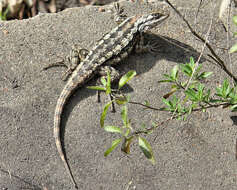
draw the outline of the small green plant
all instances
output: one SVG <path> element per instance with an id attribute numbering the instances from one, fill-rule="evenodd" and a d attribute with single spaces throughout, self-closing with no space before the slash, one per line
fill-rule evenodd
<path id="1" fill-rule="evenodd" d="M 201 110 L 205 111 L 207 108 L 214 107 L 223 106 L 230 107 L 232 111 L 236 111 L 237 103 L 237 91 L 236 86 L 231 88 L 229 81 L 225 79 L 221 87 L 217 87 L 213 94 L 210 89 L 207 89 L 206 85 L 203 81 L 213 74 L 210 72 L 200 72 L 202 67 L 200 64 L 196 70 L 194 69 L 195 65 L 194 60 L 191 56 L 189 63 L 183 64 L 179 66 L 175 66 L 171 71 L 170 75 L 165 74 L 164 76 L 166 79 L 158 82 L 167 82 L 171 84 L 171 91 L 163 97 L 166 97 L 162 99 L 166 106 L 163 110 L 171 112 L 179 116 L 187 114 L 191 114 L 192 110 Z M 173 94 L 179 90 L 184 91 L 184 97 L 182 100 L 177 98 L 176 94 Z M 179 80 L 179 71 L 183 76 L 184 80 Z M 174 96 L 168 100 L 167 100 L 170 96 Z"/>
<path id="2" fill-rule="evenodd" d="M 128 117 L 128 112 L 127 103 L 129 102 L 130 98 L 129 96 L 123 96 L 125 95 L 117 96 L 114 94 L 119 94 L 122 87 L 136 75 L 136 71 L 129 71 L 128 73 L 121 77 L 120 81 L 119 79 L 119 84 L 118 89 L 114 90 L 116 89 L 111 90 L 111 86 L 110 75 L 109 71 L 107 74 L 107 79 L 103 78 L 102 77 L 101 82 L 103 86 L 92 86 L 87 88 L 103 91 L 108 95 L 109 94 L 113 96 L 115 98 L 109 102 L 105 105 L 103 111 L 101 115 L 100 122 L 101 127 L 106 131 L 112 133 L 116 133 L 120 135 L 120 137 L 112 141 L 111 146 L 105 151 L 104 156 L 108 156 L 120 143 L 121 145 L 121 150 L 127 154 L 131 153 L 130 152 L 130 147 L 131 143 L 137 139 L 138 144 L 141 150 L 148 159 L 149 159 L 154 165 L 155 161 L 153 153 L 151 146 L 145 138 L 140 136 L 138 132 L 134 133 L 132 133 L 133 129 L 131 124 L 131 120 Z M 123 122 L 123 126 L 105 125 L 105 121 L 107 113 L 109 108 L 113 103 L 115 103 L 120 106 L 122 106 L 121 117 L 121 118 Z"/>
<path id="3" fill-rule="evenodd" d="M 194 111 L 205 111 L 209 108 L 222 106 L 226 107 L 230 107 L 232 111 L 237 111 L 237 86 L 232 87 L 227 79 L 225 79 L 221 86 L 216 88 L 214 92 L 207 88 L 206 79 L 212 75 L 212 72 L 201 72 L 202 68 L 202 64 L 197 66 L 193 58 L 191 57 L 189 62 L 184 64 L 174 66 L 171 70 L 170 74 L 164 74 L 164 79 L 158 82 L 161 83 L 169 83 L 171 88 L 170 92 L 169 92 L 163 96 L 162 101 L 165 106 L 158 108 L 154 108 L 145 100 L 145 104 L 134 102 L 132 102 L 130 96 L 126 96 L 121 93 L 121 88 L 136 75 L 136 71 L 130 71 L 120 79 L 118 89 L 111 89 L 111 77 L 109 71 L 106 78 L 101 79 L 102 86 L 92 86 L 87 88 L 103 91 L 112 98 L 104 107 L 100 119 L 100 125 L 106 132 L 118 134 L 120 137 L 112 141 L 111 146 L 105 151 L 104 156 L 108 156 L 118 145 L 121 145 L 121 150 L 127 154 L 130 154 L 130 144 L 136 142 L 147 159 L 154 165 L 155 160 L 151 145 L 149 143 L 143 136 L 151 133 L 161 125 L 166 122 L 173 119 L 184 119 Z M 140 125 L 142 126 L 137 130 L 132 126 L 131 121 L 128 117 L 128 109 L 127 104 L 138 104 L 146 108 L 158 111 L 165 111 L 171 114 L 165 121 L 159 123 L 155 123 L 150 127 L 146 127 L 145 123 Z M 112 104 L 117 104 L 118 106 L 122 106 L 121 117 L 123 124 L 122 126 L 110 125 L 105 125 L 105 121 L 109 108 Z"/>

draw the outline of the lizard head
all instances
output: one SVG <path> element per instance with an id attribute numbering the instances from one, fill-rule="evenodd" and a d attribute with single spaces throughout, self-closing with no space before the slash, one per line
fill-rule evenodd
<path id="1" fill-rule="evenodd" d="M 142 32 L 150 29 L 156 26 L 162 22 L 169 17 L 169 12 L 167 11 L 158 11 L 145 15 L 141 16 L 138 20 L 140 21 L 138 22 L 137 23 L 138 31 Z"/>

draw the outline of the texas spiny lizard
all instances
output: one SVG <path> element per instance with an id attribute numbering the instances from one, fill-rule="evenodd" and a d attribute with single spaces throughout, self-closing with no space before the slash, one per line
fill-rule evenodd
<path id="1" fill-rule="evenodd" d="M 87 52 L 83 59 L 79 59 L 80 49 L 73 49 L 74 53 L 72 58 L 68 61 L 81 62 L 74 69 L 70 77 L 60 95 L 58 99 L 55 111 L 54 120 L 54 135 L 56 143 L 57 149 L 67 171 L 70 176 L 71 180 L 76 188 L 78 188 L 75 181 L 67 161 L 62 147 L 60 133 L 60 127 L 61 117 L 63 110 L 65 104 L 67 100 L 72 94 L 75 89 L 82 86 L 96 74 L 100 73 L 104 68 L 109 69 L 109 66 L 115 64 L 119 62 L 130 54 L 133 49 L 137 50 L 138 53 L 142 49 L 146 49 L 151 50 L 153 46 L 149 47 L 149 43 L 145 48 L 144 43 L 144 39 L 142 33 L 147 30 L 152 28 L 168 18 L 169 14 L 167 11 L 160 10 L 149 14 L 138 15 L 126 18 L 126 19 L 99 40 L 91 50 Z"/>

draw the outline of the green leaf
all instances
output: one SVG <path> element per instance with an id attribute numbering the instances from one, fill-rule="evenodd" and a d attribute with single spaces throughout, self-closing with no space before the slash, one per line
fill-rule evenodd
<path id="1" fill-rule="evenodd" d="M 125 97 L 127 98 L 127 102 L 129 102 L 131 99 L 131 95 L 129 94 Z"/>
<path id="2" fill-rule="evenodd" d="M 204 97 L 204 101 L 205 101 L 209 102 L 210 98 L 210 94 L 211 92 L 209 88 L 207 91 L 207 92 Z"/>
<path id="3" fill-rule="evenodd" d="M 224 98 L 227 98 L 230 92 L 230 90 L 229 83 L 227 79 L 225 79 L 223 83 L 222 90 L 222 94 Z"/>
<path id="4" fill-rule="evenodd" d="M 191 67 L 189 66 L 191 65 L 185 64 L 181 64 L 180 66 L 183 73 L 187 75 L 189 77 L 191 77 L 193 71 Z"/>
<path id="5" fill-rule="evenodd" d="M 185 92 L 185 93 L 189 98 L 190 100 L 195 102 L 199 100 L 199 99 L 196 93 L 193 89 L 188 88 Z"/>
<path id="6" fill-rule="evenodd" d="M 212 72 L 204 72 L 200 74 L 197 78 L 200 80 L 204 79 L 208 77 L 214 73 Z"/>
<path id="7" fill-rule="evenodd" d="M 4 12 L 0 11 L 0 20 L 7 20 L 7 13 L 8 13 L 10 9 L 10 5 L 9 5 Z"/>
<path id="8" fill-rule="evenodd" d="M 151 164 L 155 164 L 155 161 L 153 153 L 151 146 L 146 140 L 145 138 L 139 137 L 138 136 L 139 146 L 140 148 L 144 154 L 147 159 L 153 163 Z"/>
<path id="9" fill-rule="evenodd" d="M 236 44 L 232 46 L 229 51 L 231 53 L 233 53 L 237 51 L 237 44 Z"/>
<path id="10" fill-rule="evenodd" d="M 216 87 L 216 95 L 220 97 L 222 97 L 222 88 Z"/>
<path id="11" fill-rule="evenodd" d="M 130 133 L 131 132 L 130 128 L 127 128 L 127 129 L 124 135 L 126 138 Z"/>
<path id="12" fill-rule="evenodd" d="M 130 71 L 124 75 L 123 75 L 119 81 L 119 89 L 122 87 L 130 80 L 136 75 L 136 71 L 132 70 Z"/>
<path id="13" fill-rule="evenodd" d="M 176 95 L 174 95 L 172 101 L 172 103 L 175 107 L 176 105 L 178 100 L 177 99 Z"/>
<path id="14" fill-rule="evenodd" d="M 104 122 L 108 109 L 112 103 L 111 101 L 105 105 L 102 113 L 100 119 L 100 123 L 101 127 L 104 127 Z"/>
<path id="15" fill-rule="evenodd" d="M 111 93 L 111 76 L 109 70 L 107 73 L 107 78 L 106 89 L 106 93 L 107 95 Z"/>
<path id="16" fill-rule="evenodd" d="M 3 15 L 1 10 L 0 13 L 0 20 L 4 20 Z"/>
<path id="17" fill-rule="evenodd" d="M 195 62 L 193 57 L 190 57 L 190 63 L 189 63 L 192 68 L 196 67 L 195 66 Z"/>
<path id="18" fill-rule="evenodd" d="M 237 16 L 235 14 L 235 17 L 234 15 L 232 19 L 234 24 L 237 25 Z"/>
<path id="19" fill-rule="evenodd" d="M 128 102 L 128 100 L 126 96 L 120 96 L 115 98 L 115 102 L 119 105 L 122 105 Z"/>
<path id="20" fill-rule="evenodd" d="M 183 108 L 182 104 L 178 103 L 177 106 L 177 112 L 180 114 L 185 112 L 185 108 Z"/>
<path id="21" fill-rule="evenodd" d="M 190 89 L 195 89 L 197 84 L 197 82 L 196 81 L 192 81 L 190 85 L 189 86 Z"/>
<path id="22" fill-rule="evenodd" d="M 169 101 L 164 98 L 162 98 L 162 100 L 169 108 L 171 106 Z"/>
<path id="23" fill-rule="evenodd" d="M 230 103 L 232 104 L 236 104 L 237 102 L 237 86 L 233 87 L 235 88 L 232 88 L 230 93 L 229 96 L 231 99 Z"/>
<path id="24" fill-rule="evenodd" d="M 104 87 L 106 87 L 107 82 L 105 78 L 106 77 L 101 77 L 101 82 Z"/>
<path id="25" fill-rule="evenodd" d="M 200 66 L 199 64 L 195 72 L 198 74 L 200 71 L 202 67 L 201 63 Z"/>
<path id="26" fill-rule="evenodd" d="M 102 91 L 106 91 L 106 88 L 105 87 L 97 86 L 88 86 L 87 88 L 89 89 Z"/>
<path id="27" fill-rule="evenodd" d="M 128 129 L 133 130 L 131 124 L 131 120 L 129 119 L 127 123 L 126 128 L 130 128 Z"/>
<path id="28" fill-rule="evenodd" d="M 124 126 L 127 126 L 128 122 L 127 113 L 127 107 L 125 104 L 122 109 L 121 114 Z"/>
<path id="29" fill-rule="evenodd" d="M 122 134 L 122 131 L 120 127 L 114 126 L 105 126 L 104 129 L 105 131 L 113 133 L 118 133 Z"/>
<path id="30" fill-rule="evenodd" d="M 193 103 L 192 105 L 189 106 L 187 112 L 188 116 L 189 115 L 191 114 L 194 107 Z"/>
<path id="31" fill-rule="evenodd" d="M 175 82 L 177 80 L 178 72 L 179 67 L 177 64 L 176 67 L 175 65 L 171 71 L 171 77 Z"/>
<path id="32" fill-rule="evenodd" d="M 181 66 L 180 64 L 182 72 L 188 76 L 189 77 L 191 77 L 193 73 L 195 65 L 194 58 L 192 57 L 190 57 L 190 62 L 185 64 L 181 64 Z"/>
<path id="33" fill-rule="evenodd" d="M 171 82 L 173 82 L 173 80 L 172 80 L 166 79 L 168 80 L 162 80 L 158 81 L 158 83 Z"/>
<path id="34" fill-rule="evenodd" d="M 144 103 L 146 106 L 150 106 L 151 104 L 146 100 L 145 99 Z"/>
<path id="35" fill-rule="evenodd" d="M 104 154 L 105 158 L 107 156 L 118 146 L 122 139 L 117 139 L 113 141 L 111 147 L 106 150 Z"/>
<path id="36" fill-rule="evenodd" d="M 164 77 L 170 79 L 170 76 L 167 74 L 163 74 Z"/>
<path id="37" fill-rule="evenodd" d="M 199 82 L 198 89 L 198 100 L 201 101 L 203 97 L 204 85 L 200 83 Z"/>
<path id="38" fill-rule="evenodd" d="M 232 106 L 231 107 L 232 112 L 236 112 L 237 110 L 237 104 Z"/>

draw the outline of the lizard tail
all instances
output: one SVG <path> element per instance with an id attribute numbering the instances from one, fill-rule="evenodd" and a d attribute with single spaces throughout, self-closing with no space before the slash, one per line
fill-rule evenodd
<path id="1" fill-rule="evenodd" d="M 64 105 L 65 105 L 66 101 L 70 96 L 75 87 L 74 85 L 70 85 L 70 84 L 71 83 L 67 84 L 60 95 L 60 96 L 58 99 L 55 111 L 54 120 L 54 136 L 58 153 L 59 153 L 60 157 L 64 164 L 64 166 L 66 169 L 70 177 L 70 178 L 76 189 L 78 189 L 78 187 L 73 176 L 70 168 L 65 156 L 65 153 L 62 147 L 61 140 L 60 128 L 61 118 L 62 113 Z"/>

